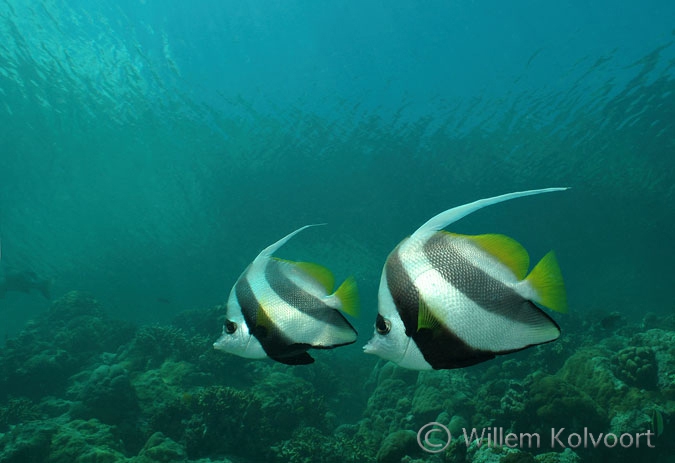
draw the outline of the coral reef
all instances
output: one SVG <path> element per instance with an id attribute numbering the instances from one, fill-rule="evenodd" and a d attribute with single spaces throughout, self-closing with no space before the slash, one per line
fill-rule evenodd
<path id="1" fill-rule="evenodd" d="M 4 449 L 0 457 L 0 461 L 10 463 L 42 462 L 57 463 L 74 463 L 107 462 L 114 463 L 126 460 L 120 440 L 116 438 L 112 427 L 94 420 L 75 420 L 58 419 L 49 421 L 32 421 L 18 425 L 0 439 L 0 447 Z"/>
<path id="2" fill-rule="evenodd" d="M 319 461 L 325 463 L 362 462 L 372 461 L 372 455 L 363 449 L 362 443 L 344 428 L 338 428 L 333 435 L 326 435 L 320 430 L 309 426 L 297 429 L 290 438 L 272 446 L 272 457 L 275 461 L 293 463 L 311 463 Z"/>
<path id="3" fill-rule="evenodd" d="M 171 439 L 165 436 L 160 432 L 154 432 L 149 438 L 144 446 L 139 453 L 137 457 L 131 459 L 130 463 L 153 463 L 157 462 L 166 463 L 188 462 L 186 450 L 182 446 Z"/>
<path id="4" fill-rule="evenodd" d="M 612 363 L 616 376 L 627 384 L 636 387 L 652 390 L 656 388 L 658 378 L 656 357 L 654 352 L 651 348 L 642 346 L 638 347 L 633 346 L 629 346 L 618 352 L 612 359 Z"/>
<path id="5" fill-rule="evenodd" d="M 0 406 L 0 432 L 6 432 L 11 425 L 15 425 L 24 422 L 38 419 L 41 415 L 37 406 L 29 399 L 22 397 L 11 399 L 3 406 Z"/>
<path id="6" fill-rule="evenodd" d="M 125 459 L 122 442 L 116 437 L 114 429 L 94 419 L 86 420 L 73 420 L 58 429 L 51 441 L 50 450 L 48 461 L 58 463 L 75 462 L 79 463 L 92 462 L 117 462 Z"/>
<path id="7" fill-rule="evenodd" d="M 367 357 L 355 360 L 342 352 L 324 352 L 312 366 L 299 368 L 266 361 L 251 361 L 214 352 L 211 345 L 218 332 L 223 307 L 185 312 L 175 317 L 172 325 L 135 327 L 109 317 L 94 297 L 74 291 L 53 302 L 49 310 L 0 348 L 0 462 L 237 462 L 303 463 L 324 462 L 462 463 L 466 462 L 531 463 L 632 462 L 645 457 L 645 448 L 562 448 L 543 441 L 540 446 L 512 448 L 493 440 L 503 434 L 523 432 L 548 436 L 554 427 L 577 433 L 585 428 L 595 433 L 638 434 L 657 430 L 656 417 L 664 423 L 648 456 L 655 463 L 667 462 L 673 453 L 675 402 L 675 333 L 652 316 L 636 326 L 618 314 L 600 314 L 557 344 L 535 348 L 466 369 L 443 371 L 415 372 Z M 446 449 L 436 454 L 425 452 L 418 443 L 417 432 L 430 421 L 445 425 L 452 437 Z"/>
<path id="8" fill-rule="evenodd" d="M 68 391 L 74 398 L 79 406 L 77 410 L 72 411 L 73 416 L 82 417 L 94 417 L 107 424 L 117 424 L 138 414 L 138 405 L 136 395 L 129 378 L 128 372 L 119 365 L 100 365 L 92 371 L 86 370 L 72 377 L 73 384 Z"/>
<path id="9" fill-rule="evenodd" d="M 600 407 L 587 393 L 555 375 L 536 375 L 531 384 L 526 402 L 525 413 L 532 421 L 530 426 L 523 427 L 539 432 L 545 432 L 551 428 L 570 427 L 576 429 L 586 426 L 592 429 L 605 429 L 607 424 L 603 418 L 606 414 Z M 560 412 L 564 410 L 575 410 L 572 416 Z"/>
<path id="10" fill-rule="evenodd" d="M 91 296 L 78 292 L 71 292 L 54 302 L 47 313 L 38 321 L 29 323 L 17 338 L 9 339 L 6 344 L 0 351 L 0 399 L 10 396 L 21 396 L 37 399 L 49 395 L 62 395 L 66 387 L 70 376 L 90 365 L 96 363 L 98 355 L 108 352 L 115 352 L 132 338 L 135 328 L 126 322 L 107 318 L 99 305 Z"/>
<path id="11" fill-rule="evenodd" d="M 0 455 L 0 460 L 4 463 L 11 463 L 42 462 L 50 461 L 50 451 L 52 439 L 59 429 L 59 424 L 56 420 L 43 422 L 37 421 L 30 421 L 16 425 L 11 430 L 0 437 L 0 447 L 3 451 Z"/>
<path id="12" fill-rule="evenodd" d="M 399 463 L 403 457 L 407 455 L 421 454 L 421 450 L 417 442 L 417 434 L 410 430 L 399 430 L 391 433 L 384 439 L 377 453 L 376 458 L 378 463 Z"/>

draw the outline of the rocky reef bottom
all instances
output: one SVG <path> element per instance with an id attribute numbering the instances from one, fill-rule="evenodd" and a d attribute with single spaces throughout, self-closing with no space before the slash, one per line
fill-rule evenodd
<path id="1" fill-rule="evenodd" d="M 180 313 L 169 326 L 137 326 L 110 317 L 92 296 L 74 291 L 55 301 L 48 310 L 0 349 L 0 463 L 200 462 L 406 462 L 493 462 L 497 463 L 630 462 L 649 458 L 652 463 L 672 462 L 675 451 L 675 316 L 647 316 L 638 324 L 630 324 L 619 314 L 586 314 L 584 319 L 567 317 L 570 327 L 559 341 L 462 370 L 413 372 L 367 356 L 348 356 L 339 350 L 321 353 L 311 366 L 291 367 L 268 361 L 250 361 L 213 351 L 212 346 L 225 310 L 221 307 Z"/>

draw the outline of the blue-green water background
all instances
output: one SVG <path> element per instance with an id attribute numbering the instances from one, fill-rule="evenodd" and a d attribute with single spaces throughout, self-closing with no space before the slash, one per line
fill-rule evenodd
<path id="1" fill-rule="evenodd" d="M 648 312 L 673 312 L 675 135 L 674 4 L 670 1 L 465 2 L 461 1 L 75 1 L 0 0 L 0 231 L 3 265 L 31 269 L 52 280 L 54 297 L 72 289 L 90 291 L 117 317 L 145 323 L 166 321 L 181 310 L 223 303 L 239 273 L 262 248 L 303 224 L 327 222 L 329 226 L 304 231 L 277 254 L 288 259 L 316 261 L 333 269 L 339 279 L 356 274 L 363 301 L 359 343 L 344 350 L 356 354 L 369 336 L 374 317 L 380 269 L 389 251 L 429 217 L 444 209 L 487 196 L 529 188 L 571 186 L 568 192 L 523 199 L 486 209 L 453 226 L 454 231 L 469 233 L 500 232 L 518 239 L 537 261 L 550 247 L 556 250 L 567 282 L 571 312 L 582 314 L 590 310 L 619 311 L 636 320 Z M 1 335 L 12 335 L 49 304 L 40 295 L 9 294 L 0 301 Z"/>

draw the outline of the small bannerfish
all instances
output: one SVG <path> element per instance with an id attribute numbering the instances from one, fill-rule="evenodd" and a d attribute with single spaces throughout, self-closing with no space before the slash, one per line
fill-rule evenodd
<path id="1" fill-rule="evenodd" d="M 663 416 L 661 412 L 657 409 L 653 409 L 651 415 L 651 419 L 650 428 L 653 432 L 656 438 L 660 437 L 663 432 L 664 428 Z"/>
<path id="2" fill-rule="evenodd" d="M 51 299 L 50 291 L 51 281 L 47 279 L 39 277 L 33 270 L 20 270 L 4 269 L 0 274 L 0 298 L 3 298 L 7 292 L 21 292 L 29 294 L 35 290 L 41 294 L 47 299 Z"/>
<path id="3" fill-rule="evenodd" d="M 378 311 L 374 335 L 364 348 L 365 353 L 372 353 L 406 368 L 418 370 L 462 368 L 535 345 L 556 340 L 560 335 L 559 326 L 534 303 L 559 312 L 566 312 L 567 303 L 562 277 L 553 251 L 545 255 L 528 276 L 529 258 L 526 250 L 514 240 L 506 236 L 493 234 L 469 236 L 442 231 L 446 226 L 483 207 L 520 197 L 562 190 L 567 188 L 549 188 L 507 194 L 474 202 L 445 211 L 430 219 L 411 236 L 405 239 L 390 253 L 383 268 L 378 295 Z"/>
<path id="4" fill-rule="evenodd" d="M 349 276 L 333 294 L 334 278 L 330 270 L 317 264 L 306 262 L 293 262 L 272 257 L 273 253 L 296 234 L 313 225 L 307 225 L 295 231 L 263 250 L 239 277 L 229 295 L 222 335 L 214 344 L 214 348 L 246 358 L 257 359 L 268 357 L 285 364 L 294 365 L 313 363 L 314 359 L 306 351 L 311 348 L 328 349 L 353 343 L 357 340 L 357 332 L 340 311 L 356 317 L 359 307 L 357 287 L 354 278 Z"/>

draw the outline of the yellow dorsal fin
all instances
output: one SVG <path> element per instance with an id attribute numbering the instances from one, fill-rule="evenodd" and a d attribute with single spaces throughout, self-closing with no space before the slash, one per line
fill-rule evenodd
<path id="1" fill-rule="evenodd" d="M 466 236 L 466 237 L 497 259 L 511 270 L 520 281 L 526 277 L 529 266 L 529 255 L 523 246 L 515 240 L 507 236 L 499 234 L 482 234 L 484 235 Z"/>
<path id="2" fill-rule="evenodd" d="M 567 313 L 567 301 L 563 278 L 554 252 L 550 251 L 536 265 L 526 279 L 537 294 L 536 302 L 552 310 L 563 313 Z"/>
<path id="3" fill-rule="evenodd" d="M 436 332 L 439 327 L 440 329 L 440 323 L 438 319 L 434 316 L 430 308 L 424 300 L 420 296 L 419 300 L 418 315 L 418 322 L 417 331 L 424 329 L 428 329 L 432 331 L 432 332 Z"/>
<path id="4" fill-rule="evenodd" d="M 335 285 L 335 279 L 331 271 L 325 267 L 311 262 L 289 262 L 319 282 L 325 289 L 327 294 L 332 293 Z"/>
<path id="5" fill-rule="evenodd" d="M 354 277 L 350 276 L 345 280 L 335 292 L 334 296 L 341 301 L 341 310 L 351 316 L 358 317 L 360 310 L 360 304 L 357 285 Z"/>

